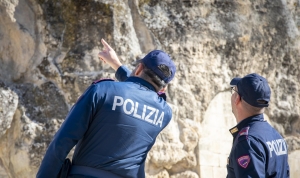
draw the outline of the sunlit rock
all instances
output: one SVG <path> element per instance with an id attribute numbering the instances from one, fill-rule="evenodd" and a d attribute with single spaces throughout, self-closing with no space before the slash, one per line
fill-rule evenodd
<path id="1" fill-rule="evenodd" d="M 173 120 L 158 137 L 146 160 L 146 174 L 148 178 L 207 178 L 217 178 L 226 176 L 227 157 L 231 149 L 232 137 L 228 130 L 237 124 L 231 111 L 229 85 L 231 78 L 257 72 L 268 79 L 272 92 L 270 106 L 266 109 L 265 117 L 287 140 L 290 156 L 291 176 L 298 176 L 300 142 L 299 138 L 300 132 L 300 55 L 299 18 L 300 14 L 299 1 L 295 0 L 284 1 L 278 0 L 267 1 L 261 0 L 248 1 L 243 0 L 229 1 L 218 0 L 180 1 L 166 0 L 162 1 L 152 0 L 131 1 L 127 0 L 52 1 L 46 0 L 0 0 L 0 166 L 0 177 L 8 178 L 29 178 L 34 177 L 49 143 L 64 120 L 68 112 L 77 99 L 92 82 L 101 78 L 114 78 L 114 71 L 99 60 L 97 54 L 103 49 L 100 41 L 102 37 L 115 49 L 122 62 L 132 70 L 136 61 L 153 49 L 163 49 L 174 59 L 177 69 L 176 77 L 169 85 L 167 91 L 167 99 L 173 110 Z"/>

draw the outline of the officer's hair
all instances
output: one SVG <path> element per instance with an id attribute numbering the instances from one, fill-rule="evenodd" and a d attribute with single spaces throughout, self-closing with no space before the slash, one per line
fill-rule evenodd
<path id="1" fill-rule="evenodd" d="M 150 69 L 148 68 L 142 63 L 142 64 L 144 67 L 142 75 L 143 78 L 150 81 L 154 84 L 156 89 L 158 89 L 158 91 L 166 86 L 167 84 Z M 163 73 L 169 73 L 169 71 L 170 71 L 168 67 L 162 67 L 160 68 Z"/>
<path id="2" fill-rule="evenodd" d="M 247 103 L 246 101 L 242 100 L 242 104 L 245 109 L 252 114 L 260 114 L 264 113 L 264 107 L 255 107 Z"/>

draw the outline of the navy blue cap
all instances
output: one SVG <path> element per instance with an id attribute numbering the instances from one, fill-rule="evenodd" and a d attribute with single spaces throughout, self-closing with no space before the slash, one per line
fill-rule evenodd
<path id="1" fill-rule="evenodd" d="M 249 104 L 255 107 L 268 107 L 270 101 L 271 91 L 267 81 L 265 78 L 255 73 L 254 73 L 246 75 L 242 78 L 233 78 L 230 83 L 231 87 L 237 86 L 238 92 L 238 93 L 244 101 L 245 101 Z"/>
<path id="2" fill-rule="evenodd" d="M 168 83 L 174 78 L 176 70 L 176 67 L 174 63 L 168 54 L 160 50 L 154 50 L 150 52 L 142 59 L 141 60 L 146 67 L 150 69 L 159 77 L 166 83 Z M 164 74 L 160 69 L 161 65 L 164 65 L 168 67 L 170 71 L 170 74 L 168 75 Z"/>

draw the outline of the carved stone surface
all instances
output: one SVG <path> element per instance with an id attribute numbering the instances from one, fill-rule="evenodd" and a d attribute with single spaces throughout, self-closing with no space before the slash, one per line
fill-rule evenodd
<path id="1" fill-rule="evenodd" d="M 177 65 L 176 77 L 167 89 L 168 101 L 173 109 L 173 120 L 158 137 L 146 160 L 146 174 L 148 178 L 204 178 L 209 177 L 214 178 L 225 177 L 227 159 L 232 143 L 232 137 L 228 131 L 236 124 L 234 117 L 231 112 L 229 85 L 231 78 L 255 72 L 267 78 L 272 89 L 271 102 L 265 113 L 265 117 L 286 139 L 289 147 L 291 178 L 296 178 L 300 173 L 299 167 L 300 135 L 300 36 L 299 32 L 300 22 L 300 5 L 298 0 L 238 0 L 234 1 L 224 0 L 92 0 L 81 1 L 53 0 L 0 0 L 0 177 L 25 178 L 34 177 L 48 145 L 72 106 L 91 82 L 100 78 L 114 78 L 114 71 L 99 60 L 97 54 L 103 48 L 99 39 L 104 38 L 115 49 L 123 63 L 133 70 L 135 60 L 139 59 L 152 49 L 162 49 L 169 53 Z"/>

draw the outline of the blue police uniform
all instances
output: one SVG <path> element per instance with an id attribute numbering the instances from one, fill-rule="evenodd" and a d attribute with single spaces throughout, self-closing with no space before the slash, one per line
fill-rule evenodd
<path id="1" fill-rule="evenodd" d="M 232 149 L 230 155 L 228 159 L 227 169 L 228 173 L 227 178 L 270 178 L 268 177 L 277 178 L 289 178 L 289 170 L 287 149 L 287 145 L 285 141 L 279 133 L 265 121 L 262 114 L 247 118 L 243 120 L 235 127 L 229 130 L 233 136 L 233 144 Z"/>
<path id="2" fill-rule="evenodd" d="M 165 100 L 156 93 L 154 87 L 146 81 L 137 77 L 128 77 L 130 72 L 126 67 L 122 66 L 116 71 L 116 77 L 123 82 L 119 82 L 108 80 L 93 83 L 78 100 L 69 113 L 61 127 L 50 144 L 37 174 L 38 178 L 51 178 L 56 177 L 60 170 L 62 164 L 67 155 L 74 145 L 76 146 L 72 161 L 72 166 L 96 170 L 103 170 L 125 178 L 145 178 L 144 167 L 147 154 L 155 142 L 157 135 L 165 128 L 172 118 L 172 110 Z"/>

